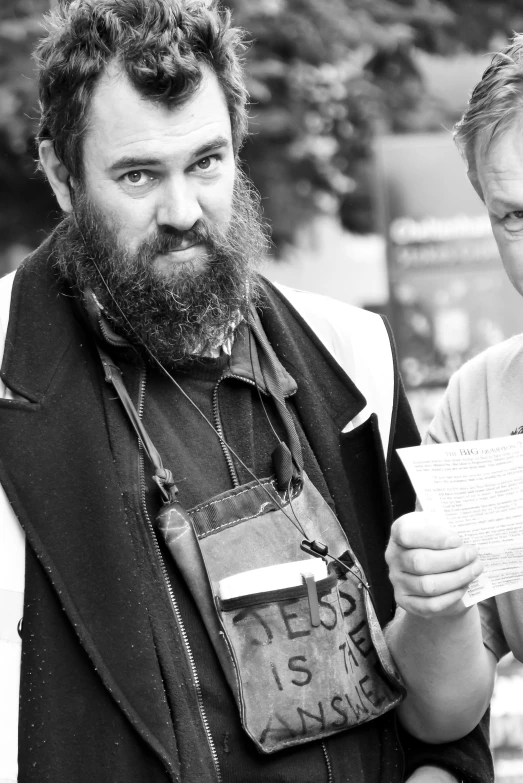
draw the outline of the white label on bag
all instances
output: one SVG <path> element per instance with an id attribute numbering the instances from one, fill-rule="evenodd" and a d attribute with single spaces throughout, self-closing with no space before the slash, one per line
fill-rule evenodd
<path id="1" fill-rule="evenodd" d="M 328 577 L 327 563 L 322 558 L 309 558 L 304 560 L 291 562 L 265 567 L 239 573 L 221 580 L 219 584 L 219 592 L 222 600 L 287 588 L 302 585 L 303 581 L 302 574 L 306 572 L 312 574 L 316 582 Z"/>

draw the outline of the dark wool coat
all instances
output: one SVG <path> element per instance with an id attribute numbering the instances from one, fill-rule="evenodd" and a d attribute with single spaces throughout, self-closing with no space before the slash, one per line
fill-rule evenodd
<path id="1" fill-rule="evenodd" d="M 201 721 L 190 668 L 149 536 L 126 507 L 112 452 L 107 411 L 115 392 L 105 384 L 93 339 L 52 271 L 52 238 L 23 263 L 16 276 L 1 376 L 6 385 L 25 399 L 16 401 L 0 400 L 0 480 L 27 536 L 19 741 L 19 780 L 23 783 L 146 783 L 201 783 L 217 779 Z M 418 443 L 418 436 L 397 377 L 390 458 L 386 467 L 375 419 L 342 436 L 339 430 L 365 406 L 362 395 L 280 294 L 265 283 L 266 303 L 260 314 L 267 335 L 280 360 L 299 384 L 294 404 L 304 432 L 317 459 L 340 520 L 367 574 L 382 625 L 392 619 L 394 604 L 383 555 L 393 517 L 413 508 L 413 493 L 393 449 Z M 401 783 L 404 757 L 391 714 L 328 740 L 333 781 Z M 402 736 L 407 771 L 430 762 L 459 771 L 466 780 L 483 783 L 492 779 L 486 733 L 480 728 L 459 743 L 431 747 Z M 304 781 L 319 743 L 313 743 L 285 753 L 278 775 L 258 773 L 255 780 Z"/>

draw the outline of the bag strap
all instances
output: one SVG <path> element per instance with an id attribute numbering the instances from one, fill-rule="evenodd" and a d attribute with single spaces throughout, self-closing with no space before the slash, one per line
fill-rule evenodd
<path id="1" fill-rule="evenodd" d="M 350 431 L 364 422 L 372 413 L 376 412 L 385 458 L 388 454 L 395 396 L 395 368 L 394 355 L 388 330 L 381 316 L 335 299 L 274 283 L 276 288 L 306 322 L 321 342 L 365 397 L 367 405 L 355 418 L 344 427 L 343 432 Z"/>
<path id="2" fill-rule="evenodd" d="M 283 423 L 286 431 L 288 446 L 282 441 L 272 454 L 273 463 L 278 479 L 279 489 L 284 492 L 292 481 L 300 482 L 303 470 L 303 457 L 301 445 L 297 431 L 290 413 L 287 408 L 274 354 L 270 348 L 259 319 L 255 309 L 251 307 L 248 324 L 258 344 L 260 365 L 268 389 Z"/>
<path id="3" fill-rule="evenodd" d="M 165 502 L 172 502 L 178 492 L 171 471 L 164 468 L 161 457 L 149 436 L 123 382 L 122 374 L 120 369 L 97 341 L 96 346 L 103 366 L 106 382 L 112 384 L 123 406 L 129 420 L 142 444 L 144 450 L 154 468 L 153 480 L 157 483 Z"/>

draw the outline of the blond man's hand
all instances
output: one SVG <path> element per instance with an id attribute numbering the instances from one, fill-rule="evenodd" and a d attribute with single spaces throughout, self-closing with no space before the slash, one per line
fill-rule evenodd
<path id="1" fill-rule="evenodd" d="M 457 533 L 452 530 L 440 516 L 423 512 L 413 512 L 400 517 L 392 526 L 391 537 L 385 555 L 389 568 L 389 575 L 394 588 L 396 603 L 409 613 L 428 618 L 458 614 L 465 610 L 462 599 L 469 585 L 484 569 L 476 549 L 473 545 L 465 545 Z"/>

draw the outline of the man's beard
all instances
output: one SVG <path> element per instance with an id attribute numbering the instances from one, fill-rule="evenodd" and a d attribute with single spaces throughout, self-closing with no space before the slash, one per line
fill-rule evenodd
<path id="1" fill-rule="evenodd" d="M 59 228 L 55 250 L 56 263 L 62 277 L 80 292 L 92 290 L 108 316 L 114 329 L 129 340 L 145 358 L 151 359 L 151 354 L 162 363 L 186 363 L 193 356 L 214 353 L 232 334 L 239 320 L 247 315 L 250 305 L 256 301 L 257 293 L 256 267 L 267 249 L 267 231 L 260 217 L 259 198 L 242 173 L 238 171 L 233 195 L 232 216 L 226 231 L 222 232 L 200 219 L 188 233 L 165 227 L 142 243 L 136 252 L 130 252 L 119 244 L 115 230 L 104 214 L 97 210 L 81 186 L 76 188 L 73 215 L 66 217 Z M 192 263 L 173 262 L 172 271 L 156 270 L 153 263 L 156 256 L 176 249 L 185 238 L 205 245 L 207 253 L 203 269 L 196 271 Z"/>

